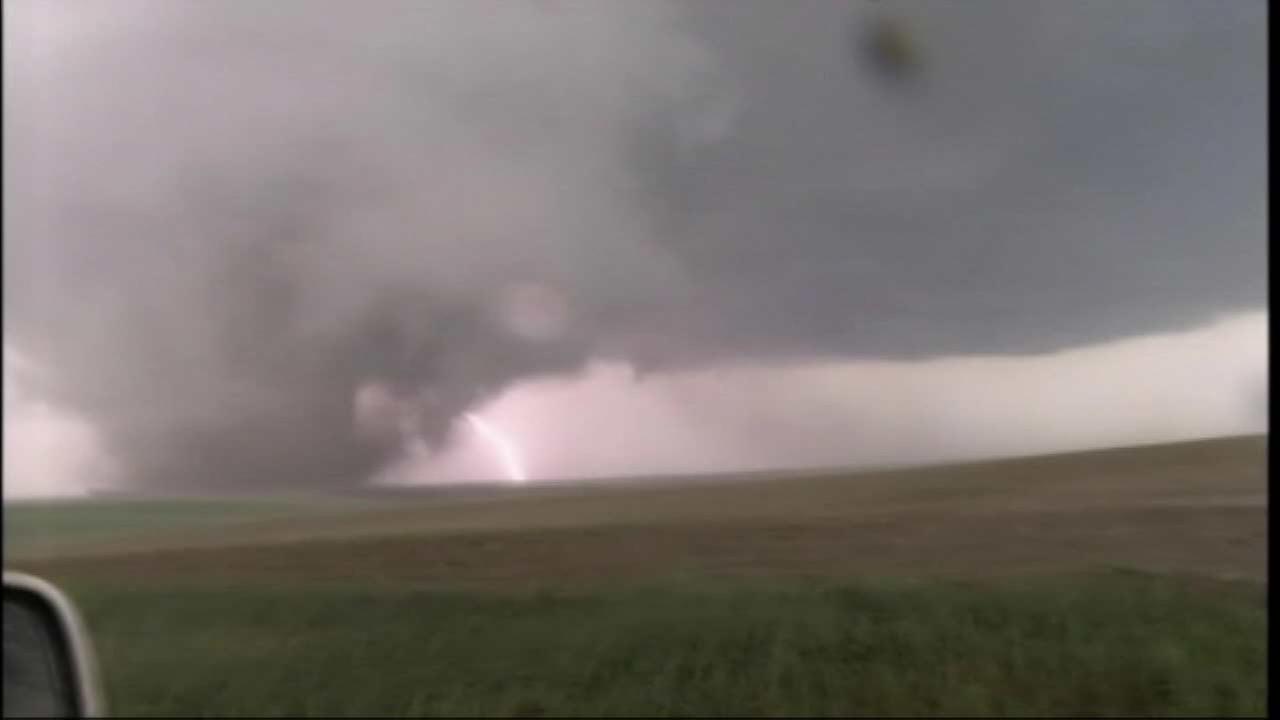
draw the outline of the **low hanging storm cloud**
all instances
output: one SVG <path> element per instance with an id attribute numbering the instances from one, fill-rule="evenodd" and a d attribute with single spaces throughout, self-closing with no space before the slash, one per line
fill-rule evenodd
<path id="1" fill-rule="evenodd" d="M 321 486 L 361 482 L 411 435 L 440 447 L 463 412 L 519 380 L 576 373 L 594 359 L 626 361 L 641 372 L 818 358 L 924 359 L 965 354 L 1031 354 L 1206 324 L 1227 313 L 1265 307 L 1266 7 L 1262 2 L 1027 3 L 763 2 L 196 2 L 189 0 L 95 4 L 59 1 L 5 3 L 5 342 L 37 367 L 41 393 L 87 416 L 125 465 L 124 482 L 143 487 Z M 393 429 L 360 433 L 358 399 L 374 394 L 398 409 Z"/>

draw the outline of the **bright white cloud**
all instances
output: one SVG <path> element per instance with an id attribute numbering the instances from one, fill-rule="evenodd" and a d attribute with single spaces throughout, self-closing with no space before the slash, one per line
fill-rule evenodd
<path id="1" fill-rule="evenodd" d="M 3 379 L 4 387 L 3 423 L 3 498 L 79 495 L 110 481 L 113 464 L 96 431 L 84 418 L 46 402 L 38 394 L 37 385 L 41 378 L 40 370 L 13 348 L 6 346 L 4 350 Z"/>
<path id="2" fill-rule="evenodd" d="M 638 377 L 625 364 L 597 363 L 579 377 L 521 383 L 479 410 L 512 439 L 532 478 L 698 473 L 771 468 L 916 463 L 1151 442 L 1266 431 L 1267 315 L 1253 313 L 1235 316 L 1196 331 L 1142 337 L 1042 356 L 949 358 L 918 362 L 815 362 L 775 367 L 741 366 Z M 84 419 L 37 396 L 38 369 L 6 347 L 4 369 L 4 496 L 9 497 L 77 494 L 108 482 L 115 468 L 93 427 Z M 404 483 L 502 479 L 505 471 L 492 446 L 459 423 L 453 446 L 434 456 L 420 446 L 378 478 L 381 482 Z"/>
<path id="3" fill-rule="evenodd" d="M 778 367 L 724 367 L 637 379 L 626 365 L 597 363 L 582 377 L 522 383 L 481 410 L 516 439 L 533 478 L 663 474 L 831 465 L 872 465 L 927 462 L 1164 441 L 1266 431 L 1267 321 L 1265 312 L 1234 316 L 1193 332 L 1147 336 L 1040 356 L 946 358 L 920 362 L 816 362 Z M 439 456 L 422 453 L 398 469 L 401 483 L 498 478 L 491 451 L 460 432 L 454 446 Z"/>

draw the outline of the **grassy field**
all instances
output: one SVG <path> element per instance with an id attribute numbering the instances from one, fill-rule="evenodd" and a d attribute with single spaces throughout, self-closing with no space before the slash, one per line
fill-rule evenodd
<path id="1" fill-rule="evenodd" d="M 57 554 L 122 538 L 138 537 L 152 538 L 158 530 L 188 531 L 194 528 L 258 519 L 272 519 L 291 514 L 303 508 L 301 504 L 281 501 L 209 499 L 199 501 L 178 499 L 124 500 L 75 499 L 62 501 L 38 501 L 22 503 L 5 515 L 4 538 L 7 553 L 18 555 L 38 553 Z"/>
<path id="2" fill-rule="evenodd" d="M 81 603 L 98 643 L 113 712 L 129 715 L 1159 715 L 1263 715 L 1266 695 L 1266 438 L 1252 437 L 945 467 L 726 483 L 540 488 L 464 497 L 267 504 L 220 513 L 199 513 L 203 501 L 172 501 L 143 511 L 173 521 L 133 528 L 119 504 L 47 506 L 6 506 L 6 564 L 60 581 Z M 16 527 L 66 527 L 61 540 L 10 542 Z"/>

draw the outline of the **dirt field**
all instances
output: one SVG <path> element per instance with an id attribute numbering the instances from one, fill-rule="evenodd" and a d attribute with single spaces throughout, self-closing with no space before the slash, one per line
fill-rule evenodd
<path id="1" fill-rule="evenodd" d="M 245 500 L 127 500 L 6 506 L 6 565 L 46 576 L 67 588 L 83 608 L 102 660 L 111 712 L 126 716 L 917 716 L 1262 716 L 1266 697 L 1266 510 L 1265 437 L 1246 438 L 898 471 L 498 489 L 478 493 Z"/>
<path id="2" fill-rule="evenodd" d="M 423 585 L 476 584 L 553 585 L 560 582 L 666 579 L 684 576 L 960 576 L 1071 571 L 1113 567 L 1262 580 L 1266 572 L 1266 508 L 1265 437 L 1244 437 L 1171 445 L 864 474 L 830 474 L 716 483 L 512 489 L 482 497 L 378 503 L 307 505 L 304 511 L 271 518 L 226 521 L 56 546 L 33 544 L 9 560 L 44 572 L 222 582 L 238 578 L 286 582 L 295 575 L 306 580 L 410 582 Z"/>

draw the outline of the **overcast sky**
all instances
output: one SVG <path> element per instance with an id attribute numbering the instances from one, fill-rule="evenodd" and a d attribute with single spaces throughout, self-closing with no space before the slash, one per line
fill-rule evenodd
<path id="1" fill-rule="evenodd" d="M 576 2 L 44 1 L 5 3 L 5 386 L 6 493 L 66 490 L 96 481 L 151 489 L 346 485 L 370 478 L 442 482 L 501 474 L 491 447 L 457 420 L 477 410 L 510 436 L 534 478 L 918 462 L 1265 430 L 1266 380 L 1266 10 L 1262 1 L 1040 2 Z M 890 27 L 901 41 L 893 58 L 868 50 Z"/>

